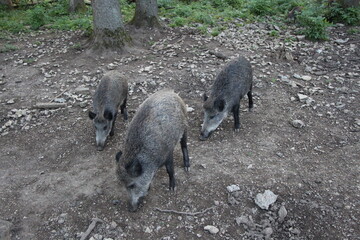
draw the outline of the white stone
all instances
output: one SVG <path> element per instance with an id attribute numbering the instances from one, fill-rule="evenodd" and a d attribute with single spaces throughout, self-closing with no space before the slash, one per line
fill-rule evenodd
<path id="1" fill-rule="evenodd" d="M 187 107 L 187 112 L 193 112 L 194 110 L 195 109 L 191 107 Z"/>
<path id="2" fill-rule="evenodd" d="M 204 230 L 208 231 L 212 234 L 216 234 L 220 231 L 219 230 L 217 227 L 210 225 L 208 225 L 204 227 Z"/>
<path id="3" fill-rule="evenodd" d="M 237 185 L 233 185 L 235 184 L 227 186 L 227 191 L 231 193 L 237 191 L 241 190 L 239 189 L 241 188 Z"/>
<path id="4" fill-rule="evenodd" d="M 312 79 L 311 76 L 305 75 L 300 78 L 305 81 L 310 81 Z"/>
<path id="5" fill-rule="evenodd" d="M 285 206 L 282 205 L 279 210 L 278 213 L 279 217 L 279 221 L 282 222 L 283 222 L 285 218 L 287 215 L 287 211 L 285 207 Z"/>
<path id="6" fill-rule="evenodd" d="M 308 98 L 308 96 L 303 94 L 298 93 L 298 98 L 300 102 L 306 102 L 306 101 Z"/>
<path id="7" fill-rule="evenodd" d="M 303 128 L 305 125 L 303 121 L 301 120 L 293 120 L 292 122 L 291 120 L 291 125 L 296 128 Z"/>
<path id="8" fill-rule="evenodd" d="M 302 77 L 298 74 L 294 74 L 293 77 L 297 79 L 301 79 Z"/>
<path id="9" fill-rule="evenodd" d="M 255 203 L 262 209 L 268 210 L 269 206 L 274 203 L 275 203 L 276 199 L 277 199 L 277 195 L 273 193 L 273 192 L 269 190 L 265 190 L 265 192 L 263 193 L 258 193 L 255 198 Z"/>

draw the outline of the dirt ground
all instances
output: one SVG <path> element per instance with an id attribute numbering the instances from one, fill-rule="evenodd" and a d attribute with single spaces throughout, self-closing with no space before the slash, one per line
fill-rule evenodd
<path id="1" fill-rule="evenodd" d="M 134 239 L 360 239 L 360 142 L 360 104 L 359 100 L 360 82 L 360 28 L 350 32 L 346 26 L 336 25 L 331 30 L 331 40 L 314 44 L 295 34 L 295 29 L 281 27 L 279 36 L 273 37 L 270 33 L 279 27 L 264 23 L 250 24 L 235 22 L 217 37 L 202 36 L 192 29 L 164 30 L 159 39 L 148 35 L 142 47 L 135 45 L 127 52 L 98 56 L 90 55 L 82 46 L 86 40 L 80 32 L 53 32 L 49 31 L 11 36 L 0 40 L 0 45 L 12 44 L 18 47 L 16 51 L 0 53 L 0 144 L 0 219 L 11 223 L 11 239 L 80 239 L 94 218 L 100 219 L 88 238 L 93 240 Z M 188 145 L 191 168 L 190 173 L 184 172 L 180 147 L 176 147 L 174 156 L 177 192 L 168 191 L 168 178 L 165 168 L 160 169 L 154 179 L 149 193 L 140 209 L 134 213 L 127 211 L 127 193 L 115 176 L 115 154 L 122 148 L 127 125 L 122 118 L 118 118 L 114 137 L 110 138 L 104 151 L 96 151 L 93 125 L 86 115 L 91 106 L 91 97 L 100 78 L 111 69 L 117 70 L 128 77 L 130 85 L 128 104 L 130 122 L 140 102 L 159 89 L 172 88 L 181 96 L 188 106 Z M 230 115 L 206 142 L 199 141 L 199 135 L 203 116 L 202 107 L 202 94 L 209 89 L 216 75 L 225 63 L 242 54 L 251 61 L 254 71 L 254 112 L 247 112 L 248 98 L 242 99 L 240 119 L 242 127 L 239 133 L 233 132 L 233 120 Z M 278 196 L 268 210 L 259 209 L 253 198 L 268 189 Z M 37 102 L 51 102 L 66 103 L 65 108 L 51 109 L 33 109 Z M 226 188 L 231 185 L 238 185 L 238 190 L 231 192 Z"/>

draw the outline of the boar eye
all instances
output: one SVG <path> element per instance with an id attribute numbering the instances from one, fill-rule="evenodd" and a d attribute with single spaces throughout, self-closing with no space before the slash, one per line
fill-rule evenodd
<path id="1" fill-rule="evenodd" d="M 134 189 L 135 188 L 135 184 L 132 184 L 128 186 L 128 189 Z"/>
<path id="2" fill-rule="evenodd" d="M 107 128 L 107 126 L 104 126 L 103 130 L 106 130 Z"/>
<path id="3" fill-rule="evenodd" d="M 215 116 L 210 116 L 209 120 L 210 119 L 211 120 L 216 116 L 214 115 Z"/>

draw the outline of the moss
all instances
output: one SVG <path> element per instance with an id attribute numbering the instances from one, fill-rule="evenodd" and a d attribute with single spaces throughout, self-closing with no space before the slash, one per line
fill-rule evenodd
<path id="1" fill-rule="evenodd" d="M 131 37 L 126 32 L 123 28 L 118 28 L 117 30 L 113 31 L 114 30 L 104 29 L 98 29 L 95 31 L 93 39 L 91 48 L 96 49 L 102 49 L 100 48 L 109 49 L 120 49 L 124 47 L 127 43 L 131 42 Z"/>

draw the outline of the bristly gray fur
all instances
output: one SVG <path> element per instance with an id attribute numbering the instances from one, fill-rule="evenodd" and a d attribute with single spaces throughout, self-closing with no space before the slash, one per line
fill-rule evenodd
<path id="1" fill-rule="evenodd" d="M 234 127 L 235 131 L 239 131 L 240 125 L 239 114 L 240 100 L 247 94 L 249 98 L 249 109 L 251 110 L 253 106 L 252 93 L 252 70 L 250 62 L 242 56 L 226 64 L 217 76 L 214 83 L 211 88 L 210 96 L 208 98 L 204 98 L 205 102 L 203 106 L 204 108 L 204 119 L 199 140 L 204 140 L 209 137 L 212 132 L 220 125 L 224 118 L 226 118 L 229 112 L 232 112 L 234 116 Z"/>
<path id="2" fill-rule="evenodd" d="M 159 168 L 165 164 L 172 163 L 172 156 L 175 146 L 184 135 L 186 139 L 187 120 L 185 104 L 179 96 L 172 91 L 168 90 L 162 90 L 152 95 L 141 104 L 138 109 L 128 128 L 125 142 L 124 151 L 120 159 L 117 164 L 117 174 L 120 180 L 124 182 L 125 186 L 128 190 L 130 197 L 130 203 L 134 211 L 137 207 L 139 198 L 146 195 L 153 177 Z M 129 188 L 130 185 L 136 185 L 136 187 Z"/>
<path id="3" fill-rule="evenodd" d="M 249 92 L 252 82 L 252 69 L 250 63 L 247 59 L 241 56 L 237 59 L 233 60 L 224 66 L 224 67 L 221 71 L 217 76 L 214 83 L 211 88 L 210 96 L 204 104 L 204 109 L 209 109 L 213 108 L 214 101 L 220 98 L 225 100 L 227 106 L 232 106 L 238 103 L 244 95 L 245 95 Z M 228 109 L 229 111 L 232 109 Z"/>
<path id="4" fill-rule="evenodd" d="M 119 108 L 120 104 L 122 104 L 127 97 L 128 91 L 128 83 L 126 79 L 119 72 L 115 71 L 110 71 L 103 76 L 97 88 L 93 97 L 93 105 L 94 111 L 99 117 L 103 117 L 105 109 L 113 113 L 117 112 Z"/>
<path id="5" fill-rule="evenodd" d="M 126 103 L 128 91 L 128 86 L 127 79 L 125 78 L 119 73 L 115 71 L 111 71 L 104 75 L 99 84 L 97 88 L 93 97 L 93 104 L 94 112 L 89 111 L 89 116 L 93 121 L 96 131 L 96 142 L 98 150 L 103 150 L 104 148 L 107 137 L 114 135 L 114 128 L 119 108 L 119 105 L 123 114 L 125 121 L 127 117 Z"/>

